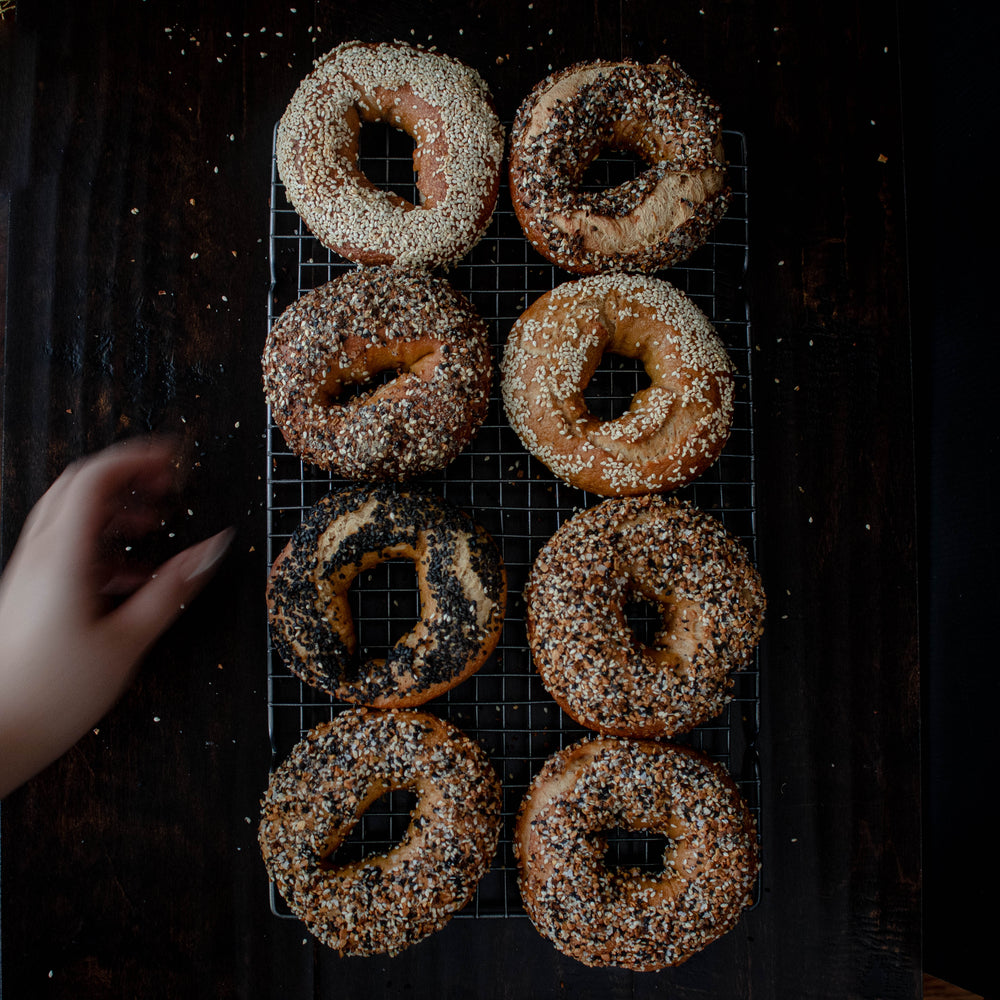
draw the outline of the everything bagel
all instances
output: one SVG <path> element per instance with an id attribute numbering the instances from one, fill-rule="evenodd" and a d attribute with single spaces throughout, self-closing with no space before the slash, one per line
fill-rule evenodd
<path id="1" fill-rule="evenodd" d="M 308 461 L 349 479 L 400 480 L 446 466 L 470 440 L 486 415 L 492 378 L 491 357 L 486 326 L 467 299 L 444 280 L 421 272 L 378 267 L 347 272 L 302 296 L 281 314 L 269 333 L 262 358 L 264 391 L 274 420 L 291 450 Z M 395 373 L 389 382 L 370 384 L 385 371 Z M 358 386 L 361 394 L 349 395 Z"/>
<path id="2" fill-rule="evenodd" d="M 525 592 L 528 639 L 534 663 L 550 695 L 578 723 L 603 733 L 626 736 L 667 737 L 685 732 L 719 714 L 731 697 L 731 673 L 748 665 L 763 628 L 765 600 L 760 578 L 744 547 L 717 520 L 689 505 L 654 496 L 609 500 L 577 514 L 562 525 L 542 549 L 533 565 Z M 626 604 L 640 598 L 655 608 L 661 620 L 649 645 L 636 640 L 626 618 Z"/>
<path id="3" fill-rule="evenodd" d="M 541 254 L 563 269 L 582 274 L 612 271 L 652 272 L 682 260 L 703 244 L 726 210 L 729 196 L 718 106 L 672 61 L 667 56 L 648 66 L 631 60 L 580 63 L 550 75 L 535 87 L 519 108 L 512 130 L 509 173 L 512 202 L 526 236 Z M 588 166 L 605 149 L 632 151 L 647 165 L 634 180 L 603 191 L 586 191 L 581 184 Z"/>
<path id="4" fill-rule="evenodd" d="M 482 748 L 449 724 L 425 712 L 349 710 L 309 732 L 274 773 L 262 803 L 259 841 L 268 874 L 290 907 L 320 941 L 346 955 L 394 954 L 444 926 L 453 914 L 467 904 L 496 852 L 501 823 L 499 782 Z M 370 805 L 384 793 L 400 789 L 413 791 L 418 798 L 402 841 L 385 853 L 351 863 L 338 863 L 335 852 Z"/>
<path id="5" fill-rule="evenodd" d="M 514 846 L 519 866 L 519 883 L 526 910 L 536 928 L 565 954 L 591 966 L 617 966 L 639 971 L 652 971 L 681 963 L 734 927 L 749 901 L 760 863 L 754 822 L 736 787 L 723 768 L 690 750 L 655 742 L 602 737 L 581 741 L 550 757 L 532 783 L 518 814 Z M 667 837 L 662 872 L 609 868 L 604 860 L 608 832 L 617 828 L 661 834 Z"/>

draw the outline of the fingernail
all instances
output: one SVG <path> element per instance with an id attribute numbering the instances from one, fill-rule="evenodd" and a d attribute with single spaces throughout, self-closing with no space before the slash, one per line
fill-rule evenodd
<path id="1" fill-rule="evenodd" d="M 185 582 L 190 581 L 212 569 L 221 559 L 225 554 L 229 547 L 235 534 L 235 529 L 230 527 L 201 543 L 204 548 L 202 556 L 196 568 L 185 577 Z"/>

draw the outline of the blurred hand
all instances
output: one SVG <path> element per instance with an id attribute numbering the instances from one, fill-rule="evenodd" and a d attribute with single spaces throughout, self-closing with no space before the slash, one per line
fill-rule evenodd
<path id="1" fill-rule="evenodd" d="M 0 583 L 0 798 L 67 750 L 108 711 L 127 686 L 140 659 L 206 583 L 232 540 L 231 528 L 179 553 L 150 574 L 129 567 L 122 557 L 123 540 L 139 540 L 161 524 L 159 505 L 173 487 L 175 452 L 167 441 L 144 439 L 116 445 L 70 466 L 41 498 L 31 512 Z"/>

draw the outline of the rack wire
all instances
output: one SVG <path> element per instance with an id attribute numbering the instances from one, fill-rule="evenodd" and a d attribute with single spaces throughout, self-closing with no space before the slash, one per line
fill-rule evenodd
<path id="1" fill-rule="evenodd" d="M 508 576 L 509 598 L 503 634 L 495 653 L 476 675 L 424 708 L 445 717 L 484 747 L 502 780 L 504 827 L 495 863 L 462 916 L 487 917 L 523 916 L 511 839 L 514 819 L 530 780 L 553 753 L 588 733 L 558 709 L 530 662 L 521 594 L 534 557 L 559 525 L 575 511 L 602 499 L 562 483 L 525 450 L 505 419 L 496 375 L 488 415 L 472 443 L 444 470 L 418 481 L 470 514 L 492 534 L 501 548 Z M 660 275 L 688 294 L 709 317 L 723 340 L 738 372 L 733 431 L 721 458 L 700 479 L 677 493 L 720 519 L 756 559 L 756 508 L 750 325 L 746 289 L 749 252 L 746 141 L 741 132 L 724 133 L 732 195 L 729 210 L 704 248 Z M 500 357 L 512 324 L 531 301 L 571 277 L 541 258 L 523 236 L 504 187 L 485 238 L 444 276 L 470 299 L 489 326 L 495 360 Z M 284 309 L 305 292 L 355 267 L 328 251 L 312 236 L 288 202 L 272 156 L 270 216 L 271 285 L 268 296 L 268 331 Z M 679 740 L 727 766 L 760 825 L 760 775 L 756 742 L 759 728 L 759 662 L 734 676 L 733 699 L 722 714 Z M 420 610 L 412 563 L 390 559 L 355 581 L 350 594 L 359 643 L 366 656 L 379 655 L 414 624 Z M 324 494 L 345 482 L 301 461 L 288 448 L 268 412 L 266 496 L 268 566 L 309 509 Z M 266 654 L 268 714 L 273 763 L 277 764 L 310 729 L 346 708 L 291 675 L 269 641 Z M 416 201 L 411 139 L 392 128 L 364 127 L 359 165 L 371 181 Z M 409 822 L 413 796 L 404 790 L 383 796 L 364 815 L 337 857 L 345 860 L 385 851 L 400 840 Z M 605 419 L 623 412 L 637 390 L 649 383 L 639 364 L 608 354 L 585 392 L 591 412 Z M 657 869 L 661 864 L 663 843 L 646 834 L 610 831 L 608 863 Z M 603 154 L 584 180 L 604 189 L 634 176 L 636 161 L 627 155 Z M 629 607 L 629 622 L 639 639 L 655 630 L 655 612 L 646 606 Z M 271 887 L 271 909 L 281 917 L 291 913 Z"/>

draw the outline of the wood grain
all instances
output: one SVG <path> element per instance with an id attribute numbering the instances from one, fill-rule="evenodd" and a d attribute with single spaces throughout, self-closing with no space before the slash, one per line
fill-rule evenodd
<path id="1" fill-rule="evenodd" d="M 979 994 L 973 993 L 945 981 L 924 973 L 923 978 L 923 1000 L 984 1000 Z"/>

